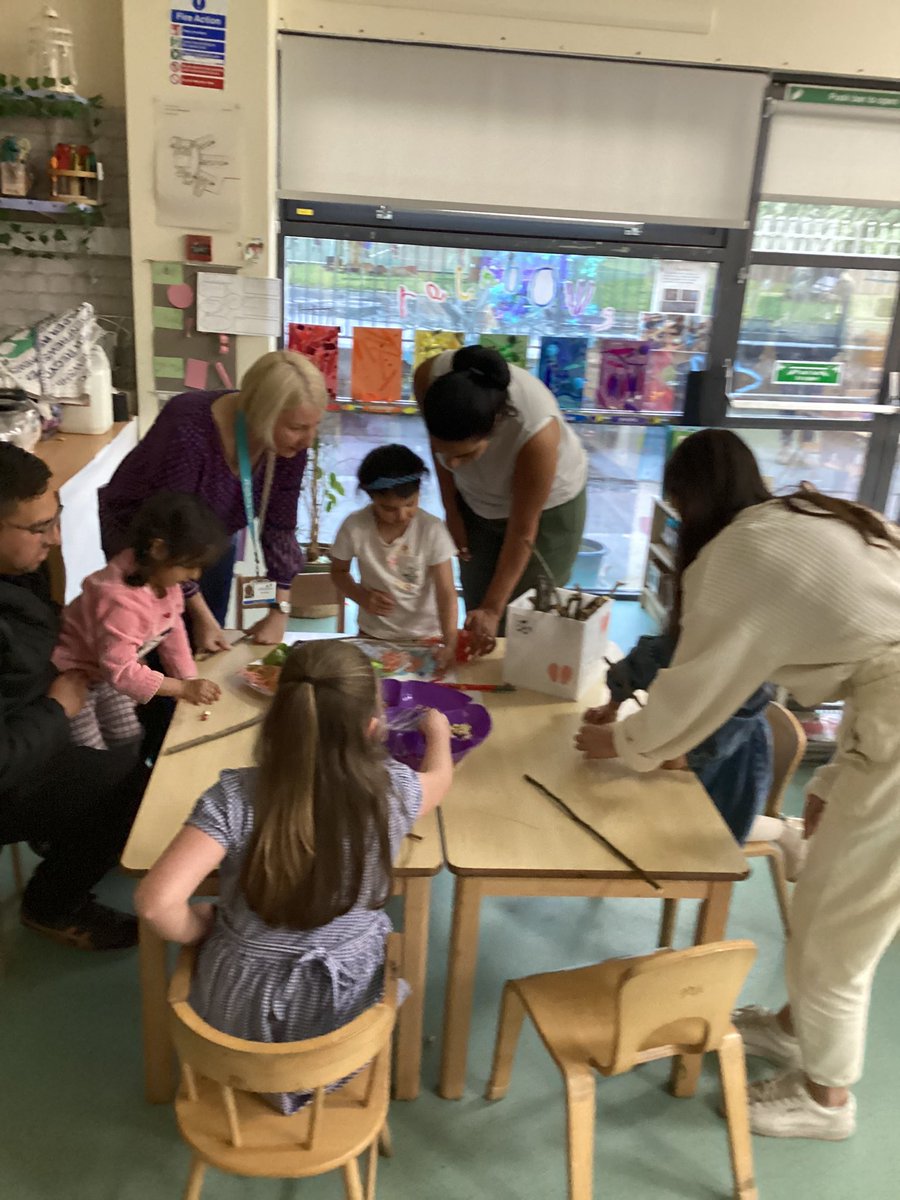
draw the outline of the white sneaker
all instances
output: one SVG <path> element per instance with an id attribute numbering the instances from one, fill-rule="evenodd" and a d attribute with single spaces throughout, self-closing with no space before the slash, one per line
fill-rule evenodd
<path id="1" fill-rule="evenodd" d="M 808 842 L 804 835 L 805 831 L 804 822 L 799 818 L 785 818 L 783 828 L 777 844 L 782 854 L 786 879 L 790 882 L 796 881 L 805 864 L 808 848 Z"/>
<path id="2" fill-rule="evenodd" d="M 757 1005 L 751 1005 L 736 1010 L 732 1015 L 732 1021 L 742 1037 L 746 1054 L 761 1057 L 776 1065 L 794 1069 L 801 1067 L 801 1057 L 798 1038 L 783 1031 L 774 1012 Z"/>
<path id="3" fill-rule="evenodd" d="M 769 1079 L 752 1084 L 748 1087 L 749 1119 L 752 1132 L 766 1136 L 787 1138 L 792 1137 L 836 1141 L 843 1140 L 853 1135 L 856 1129 L 856 1099 L 851 1093 L 846 1104 L 840 1107 L 828 1107 L 820 1105 L 809 1095 L 802 1071 L 788 1071 Z"/>

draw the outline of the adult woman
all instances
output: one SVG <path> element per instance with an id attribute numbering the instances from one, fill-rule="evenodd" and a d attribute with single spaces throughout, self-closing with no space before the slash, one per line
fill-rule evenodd
<path id="1" fill-rule="evenodd" d="M 591 757 L 619 757 L 637 770 L 648 770 L 694 746 L 766 679 L 783 684 L 805 705 L 840 696 L 846 705 L 835 759 L 812 778 L 807 799 L 807 833 L 819 825 L 794 894 L 786 967 L 790 1005 L 777 1014 L 745 1009 L 738 1019 L 748 1050 L 793 1069 L 750 1088 L 752 1128 L 758 1133 L 840 1140 L 855 1131 L 855 1101 L 848 1089 L 861 1075 L 868 1001 L 875 967 L 900 925 L 900 558 L 900 535 L 873 511 L 805 489 L 779 500 L 768 494 L 750 450 L 729 430 L 706 430 L 682 442 L 667 466 L 663 487 L 682 519 L 677 563 L 682 584 L 680 636 L 670 669 L 659 674 L 643 711 L 615 726 L 582 728 L 576 744 Z"/>
<path id="2" fill-rule="evenodd" d="M 296 538 L 298 500 L 306 458 L 327 403 L 325 383 L 316 366 L 294 352 L 283 350 L 265 354 L 245 373 L 238 392 L 191 392 L 174 397 L 167 403 L 146 436 L 118 468 L 109 484 L 98 493 L 104 551 L 109 558 L 123 549 L 131 516 L 148 496 L 162 490 L 193 493 L 203 499 L 222 521 L 229 535 L 235 535 L 255 517 L 269 579 L 277 584 L 274 606 L 253 629 L 254 641 L 271 644 L 281 641 L 286 626 L 290 583 L 304 563 Z M 229 601 L 235 556 L 234 537 L 229 552 L 205 573 L 199 583 L 183 586 L 195 651 L 228 648 L 222 632 Z M 242 443 L 247 451 L 242 470 Z"/>
<path id="3" fill-rule="evenodd" d="M 496 350 L 473 346 L 438 355 L 419 366 L 414 383 L 430 437 L 448 525 L 459 552 L 461 577 L 474 651 L 488 650 L 502 625 L 507 601 L 534 585 L 538 568 L 528 543 L 536 544 L 560 586 L 566 583 L 579 548 L 585 520 L 587 458 L 572 428 L 566 424 L 552 392 L 525 370 L 508 364 Z"/>

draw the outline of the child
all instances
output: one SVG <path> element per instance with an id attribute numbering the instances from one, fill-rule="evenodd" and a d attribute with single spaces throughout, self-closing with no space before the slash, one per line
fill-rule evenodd
<path id="1" fill-rule="evenodd" d="M 680 760 L 666 765 L 692 769 L 705 788 L 737 841 L 742 844 L 748 839 L 773 841 L 779 843 L 788 879 L 794 879 L 802 866 L 806 846 L 799 822 L 759 815 L 766 803 L 772 784 L 773 760 L 772 737 L 765 710 L 775 694 L 771 685 L 762 685 L 727 722 Z M 584 717 L 590 723 L 600 724 L 615 721 L 620 705 L 640 691 L 646 691 L 659 671 L 668 667 L 674 653 L 676 640 L 671 634 L 640 638 L 636 646 L 625 658 L 610 666 L 606 677 L 611 699 L 606 706 L 589 710 Z"/>
<path id="2" fill-rule="evenodd" d="M 382 908 L 389 894 L 393 858 L 416 820 L 439 804 L 451 784 L 450 732 L 446 717 L 431 710 L 421 725 L 428 746 L 420 775 L 386 757 L 380 731 L 378 684 L 370 662 L 358 647 L 347 641 L 327 640 L 296 645 L 288 655 L 256 748 L 256 767 L 222 772 L 219 782 L 200 798 L 189 821 L 136 890 L 137 911 L 162 937 L 188 944 L 201 943 L 190 1001 L 200 1016 L 225 1033 L 256 1041 L 277 1042 L 312 1038 L 340 1028 L 378 1000 L 381 996 L 385 942 L 392 925 Z M 220 868 L 219 911 L 209 904 L 190 905 L 190 898 L 204 877 Z M 285 1093 L 270 1098 L 284 1113 L 296 1112 L 307 1096 Z"/>
<path id="3" fill-rule="evenodd" d="M 458 605 L 451 566 L 456 549 L 443 521 L 419 508 L 420 484 L 428 469 L 422 460 L 405 446 L 393 444 L 377 448 L 366 456 L 358 470 L 359 487 L 372 500 L 368 506 L 350 515 L 342 524 L 333 543 L 331 577 L 340 592 L 359 605 L 359 628 L 363 634 L 378 639 L 401 641 L 440 638 L 443 644 L 438 657 L 442 667 L 454 662 L 457 636 Z M 359 562 L 360 583 L 356 583 L 349 572 L 353 558 Z"/>
<path id="4" fill-rule="evenodd" d="M 219 559 L 226 537 L 219 521 L 203 503 L 191 495 L 161 492 L 147 500 L 134 516 L 129 537 L 129 549 L 116 556 L 105 568 L 85 578 L 82 593 L 67 607 L 53 661 L 58 670 L 82 669 L 99 681 L 89 690 L 86 704 L 70 725 L 73 742 L 100 750 L 140 739 L 142 731 L 135 708 L 157 695 L 185 699 L 194 704 L 209 704 L 219 699 L 220 689 L 213 682 L 198 678 L 182 616 L 184 605 L 180 583 L 199 578 L 204 568 Z M 166 675 L 152 669 L 142 661 L 157 646 Z"/>

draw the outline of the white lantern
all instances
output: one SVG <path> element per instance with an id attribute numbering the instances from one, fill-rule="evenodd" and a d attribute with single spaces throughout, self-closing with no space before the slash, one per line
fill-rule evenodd
<path id="1" fill-rule="evenodd" d="M 43 15 L 29 27 L 29 50 L 30 74 L 39 78 L 49 77 L 55 80 L 54 91 L 75 93 L 77 82 L 74 59 L 74 40 L 72 31 L 61 23 L 57 11 L 49 5 L 44 8 Z M 68 79 L 69 83 L 63 83 L 62 79 Z"/>

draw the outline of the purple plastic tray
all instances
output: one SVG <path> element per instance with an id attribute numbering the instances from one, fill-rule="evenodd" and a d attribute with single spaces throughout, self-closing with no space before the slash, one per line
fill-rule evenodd
<path id="1" fill-rule="evenodd" d="M 439 684 L 421 681 L 387 678 L 382 680 L 382 692 L 388 726 L 393 712 L 419 707 L 436 709 L 445 714 L 451 724 L 469 724 L 473 732 L 469 738 L 451 737 L 451 752 L 454 763 L 458 763 L 466 754 L 484 741 L 491 729 L 491 718 L 486 709 L 458 690 Z M 415 770 L 420 770 L 425 751 L 425 737 L 417 730 L 393 730 L 388 728 L 387 745 L 391 756 Z"/>

